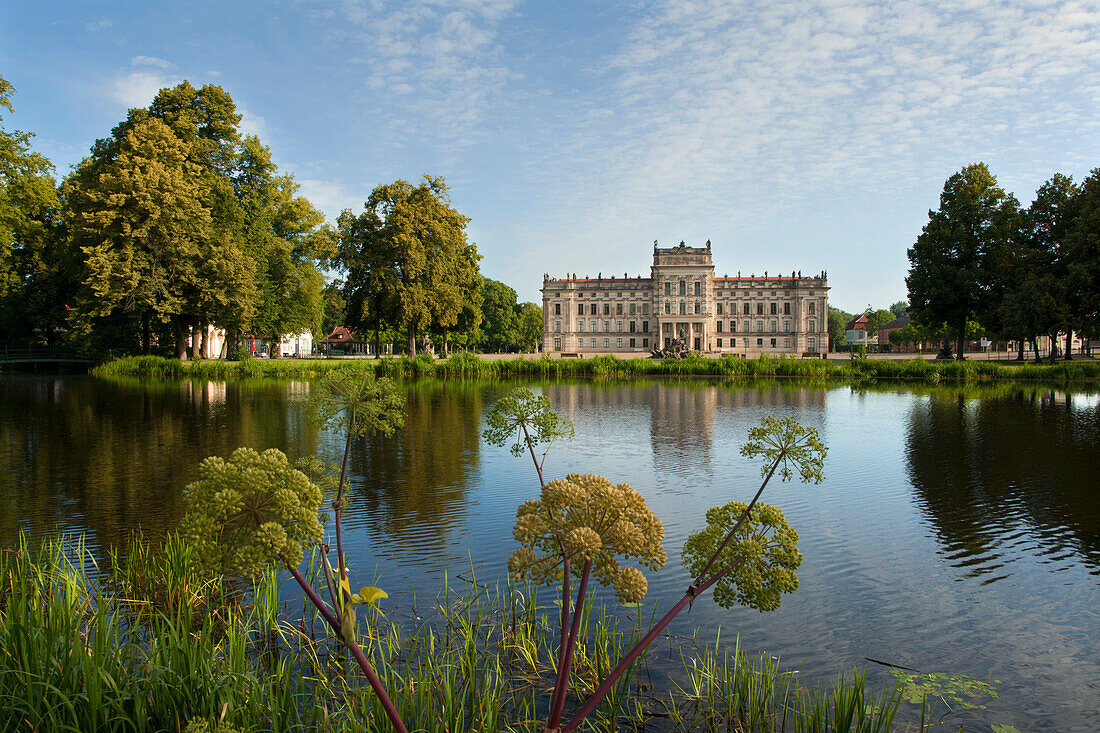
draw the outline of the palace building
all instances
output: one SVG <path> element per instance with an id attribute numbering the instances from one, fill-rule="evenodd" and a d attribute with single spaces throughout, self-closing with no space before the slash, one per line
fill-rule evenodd
<path id="1" fill-rule="evenodd" d="M 796 271 L 788 275 L 715 276 L 709 239 L 704 247 L 679 246 L 660 249 L 655 241 L 650 277 L 609 276 L 553 278 L 543 275 L 543 353 L 615 353 L 648 352 L 655 347 L 667 348 L 676 338 L 682 338 L 690 349 L 711 354 L 727 353 L 748 356 L 791 354 L 824 354 L 828 351 L 827 322 L 827 273 L 807 277 Z"/>

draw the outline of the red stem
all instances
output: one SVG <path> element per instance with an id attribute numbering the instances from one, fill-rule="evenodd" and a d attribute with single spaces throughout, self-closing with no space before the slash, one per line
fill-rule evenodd
<path id="1" fill-rule="evenodd" d="M 671 609 L 650 630 L 645 637 L 632 648 L 567 723 L 560 728 L 560 733 L 569 733 L 578 727 L 583 720 L 594 710 L 618 680 L 633 664 L 684 607 L 689 605 L 698 595 L 707 589 L 740 563 L 739 559 L 699 586 L 691 588 L 678 603 Z"/>
<path id="2" fill-rule="evenodd" d="M 712 555 L 702 570 L 696 577 L 696 581 L 703 578 L 732 539 L 737 531 L 746 520 L 751 510 L 774 474 L 780 462 L 785 455 L 786 451 L 782 451 L 776 459 L 767 475 L 752 500 L 746 507 L 733 527 L 727 534 L 723 541 Z"/>
<path id="3" fill-rule="evenodd" d="M 558 676 L 555 687 L 554 702 L 547 724 L 547 730 L 556 730 L 560 724 L 566 699 L 569 679 L 581 621 L 591 567 L 591 560 L 586 560 L 583 567 L 581 579 L 578 590 L 576 603 L 572 617 L 571 629 L 563 657 L 563 663 L 559 665 Z"/>
<path id="4" fill-rule="evenodd" d="M 397 733 L 408 733 L 402 720 L 380 679 L 370 664 L 361 648 L 355 640 L 345 640 L 346 645 L 349 649 L 366 677 L 371 687 L 379 699 L 392 725 Z M 339 637 L 341 633 L 341 624 L 337 617 L 326 608 L 312 586 L 297 568 L 288 566 L 290 572 L 319 611 L 335 635 Z"/>
<path id="5" fill-rule="evenodd" d="M 352 438 L 352 429 L 354 417 L 353 409 L 349 408 L 348 413 L 349 424 L 338 487 L 337 496 L 333 506 L 334 510 L 335 530 L 337 546 L 338 574 L 341 581 L 346 580 L 346 564 L 343 550 L 341 521 L 343 505 L 343 496 L 348 462 Z M 346 602 L 348 599 L 341 596 L 341 601 Z"/>

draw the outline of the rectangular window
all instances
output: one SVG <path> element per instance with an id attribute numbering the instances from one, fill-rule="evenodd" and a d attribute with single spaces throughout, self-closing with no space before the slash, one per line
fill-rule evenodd
<path id="1" fill-rule="evenodd" d="M 619 320 L 620 321 L 616 321 L 616 332 L 621 333 L 623 330 L 623 321 Z"/>
<path id="2" fill-rule="evenodd" d="M 701 295 L 701 283 L 697 281 L 694 284 L 694 295 L 697 296 Z"/>
<path id="3" fill-rule="evenodd" d="M 579 315 L 584 315 L 584 304 L 578 304 L 578 308 L 577 313 Z"/>
<path id="4" fill-rule="evenodd" d="M 629 340 L 629 344 L 630 348 L 635 348 L 636 346 L 636 339 L 634 338 L 630 338 Z"/>
<path id="5" fill-rule="evenodd" d="M 603 341 L 603 345 L 605 349 L 610 348 L 610 339 L 608 338 L 604 338 Z"/>
<path id="6" fill-rule="evenodd" d="M 577 331 L 583 333 L 585 330 L 585 322 L 582 320 L 578 320 L 578 326 Z"/>
<path id="7" fill-rule="evenodd" d="M 746 315 L 750 314 L 750 304 L 746 302 L 746 303 L 743 304 L 743 314 Z"/>
<path id="8" fill-rule="evenodd" d="M 590 346 L 594 349 L 597 345 L 597 339 L 595 338 L 591 338 L 590 341 Z"/>
<path id="9" fill-rule="evenodd" d="M 666 281 L 664 284 L 664 293 L 667 297 L 671 295 L 671 281 Z"/>
<path id="10" fill-rule="evenodd" d="M 770 340 L 770 344 L 771 348 L 776 348 L 777 343 L 777 339 L 775 338 L 771 338 Z"/>
<path id="11" fill-rule="evenodd" d="M 697 301 L 697 302 L 694 303 L 694 313 L 696 314 L 700 314 L 701 312 L 701 303 Z"/>
<path id="12" fill-rule="evenodd" d="M 590 315 L 596 315 L 597 313 L 597 304 L 593 302 L 590 306 Z"/>
<path id="13" fill-rule="evenodd" d="M 621 338 L 617 338 L 616 341 L 616 348 L 622 348 L 623 344 L 623 339 Z"/>
<path id="14" fill-rule="evenodd" d="M 664 341 L 665 347 L 667 350 L 671 344 L 671 339 L 669 338 L 665 338 Z"/>
<path id="15" fill-rule="evenodd" d="M 773 333 L 777 332 L 777 321 L 773 320 L 771 321 L 770 322 L 770 331 Z"/>
<path id="16" fill-rule="evenodd" d="M 789 337 L 784 339 L 784 348 L 788 348 L 789 349 L 791 345 L 791 340 Z"/>
<path id="17" fill-rule="evenodd" d="M 554 339 L 554 350 L 557 351 L 561 351 L 561 347 L 562 341 L 560 337 Z"/>
<path id="18" fill-rule="evenodd" d="M 610 332 L 611 328 L 610 327 L 610 321 L 608 320 L 604 320 L 603 323 L 603 331 L 606 332 Z"/>
<path id="19" fill-rule="evenodd" d="M 718 348 L 722 348 L 723 344 L 723 342 L 722 338 L 718 338 L 716 342 Z"/>
<path id="20" fill-rule="evenodd" d="M 555 321 L 555 327 L 554 329 L 556 333 L 560 333 L 561 331 L 561 321 Z"/>
<path id="21" fill-rule="evenodd" d="M 750 321 L 746 320 L 743 323 L 743 331 L 747 333 L 748 332 L 750 331 Z"/>
<path id="22" fill-rule="evenodd" d="M 649 339 L 647 338 L 643 338 L 643 348 L 648 348 L 649 346 Z"/>
<path id="23" fill-rule="evenodd" d="M 623 310 L 622 303 L 617 303 L 616 306 L 616 315 L 621 315 L 623 314 Z"/>
<path id="24" fill-rule="evenodd" d="M 729 329 L 731 333 L 735 333 L 736 331 L 736 321 L 732 319 L 731 319 L 729 323 Z"/>
<path id="25" fill-rule="evenodd" d="M 665 307 L 665 313 L 667 314 L 671 314 L 671 303 L 667 301 L 666 301 L 664 305 Z"/>
<path id="26" fill-rule="evenodd" d="M 629 314 L 631 315 L 635 315 L 636 313 L 636 304 L 632 302 L 632 303 L 629 304 Z"/>
<path id="27" fill-rule="evenodd" d="M 759 332 L 763 332 L 764 330 L 764 323 L 762 320 L 758 320 L 756 324 L 756 331 Z"/>
<path id="28" fill-rule="evenodd" d="M 561 304 L 559 303 L 555 303 L 554 305 L 555 315 L 561 315 Z"/>
<path id="29" fill-rule="evenodd" d="M 610 304 L 608 303 L 604 303 L 603 306 L 603 315 L 609 315 L 610 313 Z"/>
<path id="30" fill-rule="evenodd" d="M 808 339 L 808 349 L 813 352 L 816 348 L 816 340 L 813 336 Z"/>
<path id="31" fill-rule="evenodd" d="M 783 311 L 785 315 L 790 315 L 790 305 L 792 305 L 788 302 L 785 302 L 784 305 L 784 311 Z"/>
<path id="32" fill-rule="evenodd" d="M 756 313 L 761 316 L 764 312 L 764 304 L 762 303 L 757 303 Z"/>
<path id="33" fill-rule="evenodd" d="M 816 322 L 814 319 L 810 319 L 809 322 L 809 332 L 811 333 L 815 333 L 816 331 Z"/>
<path id="34" fill-rule="evenodd" d="M 686 304 L 683 300 L 679 304 L 679 313 L 682 314 L 686 314 Z"/>
<path id="35" fill-rule="evenodd" d="M 649 322 L 647 321 L 643 321 L 642 324 L 642 332 L 645 333 L 649 332 Z"/>
<path id="36" fill-rule="evenodd" d="M 777 303 L 773 302 L 771 303 L 770 304 L 770 314 L 774 315 L 777 314 Z"/>
<path id="37" fill-rule="evenodd" d="M 647 303 L 643 303 L 642 306 L 642 315 L 649 315 L 649 304 Z"/>
<path id="38" fill-rule="evenodd" d="M 763 347 L 763 340 L 762 338 L 756 338 L 757 344 L 758 349 Z"/>
<path id="39" fill-rule="evenodd" d="M 686 295 L 686 281 L 680 279 L 679 284 L 679 295 L 683 296 Z"/>
<path id="40" fill-rule="evenodd" d="M 722 315 L 723 313 L 723 304 L 721 303 L 717 303 L 716 306 L 716 311 L 718 315 Z"/>
<path id="41" fill-rule="evenodd" d="M 592 332 L 596 332 L 597 330 L 597 321 L 593 320 L 591 321 L 590 322 L 590 331 Z"/>
<path id="42" fill-rule="evenodd" d="M 790 329 L 791 325 L 790 321 L 784 321 L 784 332 L 790 332 L 791 328 Z"/>
<path id="43" fill-rule="evenodd" d="M 815 302 L 809 302 L 808 307 L 808 313 L 812 315 L 815 314 Z"/>
<path id="44" fill-rule="evenodd" d="M 629 332 L 631 332 L 632 333 L 636 331 L 636 321 L 632 320 L 629 323 Z"/>

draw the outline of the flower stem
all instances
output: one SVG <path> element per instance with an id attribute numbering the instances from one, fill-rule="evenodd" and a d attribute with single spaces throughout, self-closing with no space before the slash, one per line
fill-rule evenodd
<path id="1" fill-rule="evenodd" d="M 555 688 L 554 701 L 550 716 L 547 723 L 547 730 L 555 730 L 559 727 L 562 717 L 568 688 L 568 684 L 586 596 L 588 582 L 592 565 L 591 560 L 586 560 L 583 567 L 573 614 L 570 632 L 566 645 L 562 663 L 559 667 Z"/>

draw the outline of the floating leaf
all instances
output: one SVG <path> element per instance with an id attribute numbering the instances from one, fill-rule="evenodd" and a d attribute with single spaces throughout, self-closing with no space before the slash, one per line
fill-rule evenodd
<path id="1" fill-rule="evenodd" d="M 361 603 L 371 604 L 374 605 L 380 600 L 388 598 L 388 594 L 384 591 L 376 587 L 370 586 L 365 586 L 360 589 L 358 594 Z"/>

